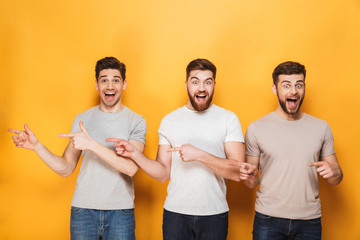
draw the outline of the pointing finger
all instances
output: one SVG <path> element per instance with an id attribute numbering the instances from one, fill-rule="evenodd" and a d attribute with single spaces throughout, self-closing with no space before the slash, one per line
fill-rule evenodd
<path id="1" fill-rule="evenodd" d="M 109 142 L 118 142 L 122 139 L 114 138 L 107 138 L 106 141 Z"/>
<path id="2" fill-rule="evenodd" d="M 317 166 L 318 167 L 323 165 L 323 163 L 321 162 L 314 162 L 309 164 L 310 167 L 315 166 Z"/>
<path id="3" fill-rule="evenodd" d="M 67 133 L 63 134 L 59 134 L 58 137 L 72 137 L 76 136 L 77 133 Z"/>
<path id="4" fill-rule="evenodd" d="M 168 148 L 167 152 L 171 152 L 183 150 L 182 149 L 181 147 L 174 147 L 169 149 Z"/>
<path id="5" fill-rule="evenodd" d="M 15 133 L 16 134 L 20 134 L 22 131 L 21 130 L 13 129 L 10 128 L 9 130 L 8 128 L 8 132 Z"/>

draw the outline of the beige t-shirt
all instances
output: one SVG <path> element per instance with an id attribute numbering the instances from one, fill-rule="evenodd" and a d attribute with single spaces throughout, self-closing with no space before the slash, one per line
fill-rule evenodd
<path id="1" fill-rule="evenodd" d="M 292 219 L 313 219 L 321 216 L 321 206 L 319 197 L 318 176 L 315 167 L 309 167 L 308 164 L 319 160 L 320 156 L 328 156 L 334 154 L 333 136 L 329 125 L 324 121 L 304 113 L 301 119 L 294 121 L 289 121 L 281 118 L 273 112 L 251 123 L 247 130 L 245 139 L 247 155 L 260 157 L 260 169 L 261 173 L 255 206 L 255 210 L 260 213 L 276 217 Z"/>

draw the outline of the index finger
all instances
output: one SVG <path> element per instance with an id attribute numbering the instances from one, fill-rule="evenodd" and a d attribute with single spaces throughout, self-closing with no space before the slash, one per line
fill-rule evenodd
<path id="1" fill-rule="evenodd" d="M 171 152 L 183 150 L 182 149 L 181 147 L 172 147 L 174 148 L 170 148 L 166 151 L 169 152 Z"/>
<path id="2" fill-rule="evenodd" d="M 15 129 L 10 129 L 12 128 L 8 129 L 8 132 L 19 134 L 22 132 L 23 132 L 23 131 Z"/>
<path id="3" fill-rule="evenodd" d="M 122 139 L 114 138 L 107 138 L 106 141 L 109 142 L 118 142 Z"/>
<path id="4" fill-rule="evenodd" d="M 75 133 L 67 133 L 63 134 L 59 134 L 58 137 L 73 137 L 77 134 Z"/>
<path id="5" fill-rule="evenodd" d="M 314 162 L 309 164 L 310 168 L 312 166 L 321 166 L 324 164 L 321 162 Z"/>

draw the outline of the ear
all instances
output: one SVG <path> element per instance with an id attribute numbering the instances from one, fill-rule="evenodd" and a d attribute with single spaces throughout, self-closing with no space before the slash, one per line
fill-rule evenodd
<path id="1" fill-rule="evenodd" d="M 123 82 L 123 89 L 124 91 L 127 85 L 127 81 L 125 79 Z"/>
<path id="2" fill-rule="evenodd" d="M 95 80 L 95 87 L 97 91 L 98 89 L 98 80 Z"/>
<path id="3" fill-rule="evenodd" d="M 272 85 L 272 90 L 275 95 L 277 95 L 277 88 L 275 84 Z"/>

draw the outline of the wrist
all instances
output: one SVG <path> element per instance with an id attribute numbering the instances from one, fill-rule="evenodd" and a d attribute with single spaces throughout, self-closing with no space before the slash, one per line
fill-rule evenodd
<path id="1" fill-rule="evenodd" d="M 33 151 L 37 153 L 40 151 L 42 151 L 40 150 L 44 147 L 43 144 L 39 143 L 41 142 L 36 142 L 38 143 L 34 144 Z"/>

